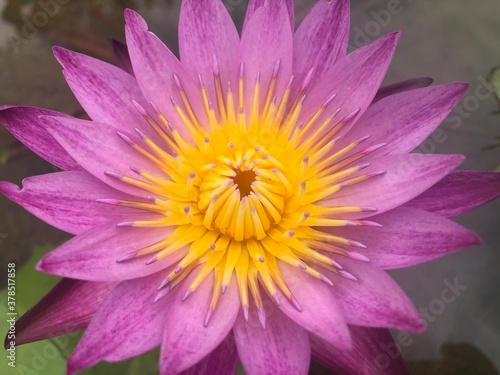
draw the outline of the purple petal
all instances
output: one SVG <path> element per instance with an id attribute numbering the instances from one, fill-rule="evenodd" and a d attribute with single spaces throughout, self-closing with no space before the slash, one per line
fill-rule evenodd
<path id="1" fill-rule="evenodd" d="M 253 94 L 257 76 L 260 76 L 261 95 L 260 100 L 260 108 L 262 108 L 267 94 L 267 89 L 276 66 L 279 60 L 279 68 L 274 96 L 280 99 L 290 79 L 292 71 L 293 47 L 292 33 L 290 29 L 286 6 L 283 1 L 272 1 L 256 9 L 245 28 L 243 32 L 240 47 L 239 59 L 244 65 L 244 72 L 245 108 L 247 116 L 250 116 L 253 100 Z"/>
<path id="2" fill-rule="evenodd" d="M 304 106 L 298 121 L 306 123 L 327 100 L 335 94 L 335 98 L 316 122 L 316 127 L 321 124 L 339 108 L 342 108 L 336 118 L 341 119 L 358 110 L 356 117 L 361 116 L 371 103 L 387 71 L 399 38 L 400 33 L 390 33 L 372 43 L 353 52 L 325 71 L 321 78 L 321 82 L 313 86 L 305 99 Z"/>
<path id="3" fill-rule="evenodd" d="M 214 374 L 221 375 L 232 375 L 236 374 L 239 362 L 235 341 L 233 335 L 230 333 L 226 339 L 215 349 L 198 363 L 185 371 L 181 372 L 181 375 L 210 375 Z"/>
<path id="4" fill-rule="evenodd" d="M 267 0 L 250 0 L 248 5 L 244 22 L 243 31 L 244 33 L 250 20 L 254 14 L 257 9 L 263 6 L 274 6 L 278 2 Z M 294 27 L 294 7 L 293 0 L 284 0 L 283 2 L 285 3 L 287 11 L 291 29 L 293 33 Z"/>
<path id="5" fill-rule="evenodd" d="M 187 131 L 171 102 L 171 96 L 178 103 L 183 103 L 176 84 L 175 74 L 184 88 L 197 117 L 201 124 L 208 124 L 198 85 L 175 56 L 155 35 L 148 31 L 146 23 L 142 17 L 128 8 L 125 12 L 126 24 L 126 39 L 135 75 L 138 83 L 146 99 L 156 105 L 162 113 L 186 139 L 190 139 Z"/>
<path id="6" fill-rule="evenodd" d="M 389 330 L 385 329 L 350 326 L 350 329 L 353 341 L 353 348 L 349 350 L 340 349 L 314 335 L 310 337 L 312 353 L 312 358 L 340 375 L 350 375 L 354 374 L 373 375 L 409 375 L 409 373 L 397 345 L 394 341 Z"/>
<path id="7" fill-rule="evenodd" d="M 127 45 L 113 38 L 112 41 L 111 39 L 115 60 L 117 66 L 128 73 L 133 76 L 134 74 L 128 51 Z"/>
<path id="8" fill-rule="evenodd" d="M 168 319 L 168 311 L 171 301 L 165 297 L 154 304 L 154 298 L 157 286 L 165 276 L 162 272 L 142 278 L 130 281 L 124 281 L 114 288 L 102 302 L 70 358 L 68 362 L 68 374 L 90 367 L 102 360 L 113 362 L 124 360 L 141 354 L 152 349 L 160 344 L 166 319 Z"/>
<path id="9" fill-rule="evenodd" d="M 137 211 L 116 206 L 106 205 L 95 200 L 102 198 L 127 199 L 135 199 L 108 186 L 85 172 L 75 171 L 67 171 L 31 177 L 24 179 L 22 190 L 17 185 L 6 182 L 0 182 L 0 192 L 45 222 L 62 230 L 74 234 L 79 234 L 97 225 L 101 225 L 110 220 L 124 219 L 134 213 L 137 215 Z"/>
<path id="10" fill-rule="evenodd" d="M 88 325 L 100 303 L 116 284 L 113 282 L 89 282 L 64 278 L 57 283 L 46 295 L 17 320 L 16 325 L 16 345 L 23 344 L 67 334 L 84 329 Z"/>
<path id="11" fill-rule="evenodd" d="M 374 99 L 372 104 L 388 96 L 394 95 L 403 92 L 416 89 L 421 88 L 427 87 L 433 83 L 433 79 L 428 77 L 417 77 L 401 81 L 381 87 L 378 91 Z"/>
<path id="12" fill-rule="evenodd" d="M 238 32 L 232 20 L 223 3 L 218 0 L 201 1 L 195 0 L 186 0 L 182 2 L 179 23 L 179 50 L 182 63 L 194 78 L 201 74 L 205 83 L 209 89 L 209 95 L 215 103 L 214 81 L 213 77 L 214 71 L 213 60 L 215 56 L 220 71 L 221 81 L 224 85 L 228 82 L 237 82 L 239 38 Z"/>
<path id="13" fill-rule="evenodd" d="M 208 324 L 204 324 L 212 291 L 213 279 L 211 274 L 186 300 L 182 301 L 182 297 L 196 276 L 196 272 L 191 272 L 184 282 L 179 286 L 171 307 L 169 311 L 161 347 L 160 364 L 160 374 L 176 374 L 189 368 L 201 360 L 211 352 L 226 338 L 233 326 L 240 308 L 238 289 L 234 279 L 230 284 L 224 295 L 220 297 L 218 304 Z"/>
<path id="14" fill-rule="evenodd" d="M 39 120 L 39 116 L 45 115 L 67 117 L 65 114 L 43 109 L 31 107 L 4 106 L 0 108 L 0 123 L 15 136 L 18 140 L 35 153 L 52 164 L 64 170 L 80 170 L 82 169 L 76 162 L 58 143 L 49 133 Z"/>
<path id="15" fill-rule="evenodd" d="M 319 80 L 326 69 L 334 65 L 340 58 L 344 58 L 347 52 L 349 29 L 349 0 L 320 0 L 307 15 L 298 28 L 293 37 L 294 58 L 293 65 L 294 74 L 301 80 L 300 77 L 304 78 L 310 69 L 315 68 L 314 77 Z"/>
<path id="16" fill-rule="evenodd" d="M 145 264 L 150 257 L 141 257 L 117 263 L 118 259 L 130 253 L 165 239 L 171 234 L 172 230 L 168 228 L 121 228 L 116 226 L 116 222 L 110 222 L 100 226 L 95 227 L 71 239 L 46 255 L 41 259 L 36 268 L 49 273 L 61 276 L 84 280 L 99 281 L 118 281 L 132 279 L 149 275 L 164 269 L 180 259 L 182 254 L 175 253 L 149 265 Z"/>
<path id="17" fill-rule="evenodd" d="M 339 347 L 349 347 L 351 344 L 349 332 L 344 316 L 331 292 L 331 287 L 322 281 L 320 281 L 306 274 L 299 269 L 280 262 L 279 267 L 285 282 L 300 305 L 302 311 L 298 311 L 297 308 L 290 303 L 284 295 L 281 295 L 281 303 L 279 307 L 282 311 L 298 325 Z"/>
<path id="18" fill-rule="evenodd" d="M 80 103 L 92 120 L 105 124 L 109 124 L 118 129 L 133 132 L 137 126 L 147 132 L 151 132 L 148 124 L 133 104 L 133 99 L 147 109 L 148 105 L 144 98 L 134 77 L 117 67 L 94 58 L 58 47 L 54 47 L 54 54 L 64 69 L 63 73 L 69 86 Z"/>
<path id="19" fill-rule="evenodd" d="M 431 134 L 447 116 L 459 101 L 465 92 L 468 85 L 464 83 L 453 83 L 423 88 L 392 95 L 369 107 L 365 113 L 357 122 L 350 132 L 339 142 L 338 147 L 343 147 L 369 134 L 369 139 L 363 143 L 364 148 L 384 142 L 388 144 L 371 154 L 372 158 L 378 155 L 407 153 L 413 150 Z"/>
<path id="20" fill-rule="evenodd" d="M 382 213 L 405 203 L 422 193 L 447 175 L 459 164 L 464 160 L 464 156 L 456 155 L 409 154 L 405 155 L 389 155 L 380 157 L 373 160 L 368 160 L 369 166 L 358 174 L 386 171 L 383 175 L 378 175 L 358 184 L 342 189 L 330 199 L 323 201 L 321 205 L 346 206 L 375 207 L 379 211 L 354 214 L 348 214 L 338 215 L 347 218 L 371 216 Z"/>
<path id="21" fill-rule="evenodd" d="M 119 130 L 109 125 L 102 125 L 89 121 L 70 118 L 43 117 L 41 119 L 54 137 L 81 166 L 98 179 L 119 190 L 130 194 L 144 197 L 151 194 L 141 189 L 134 187 L 104 173 L 111 172 L 141 180 L 129 167 L 134 167 L 152 174 L 161 178 L 165 177 L 164 172 L 156 165 L 131 147 L 118 135 Z M 129 136 L 136 143 L 140 143 L 135 137 Z"/>
<path id="22" fill-rule="evenodd" d="M 429 189 L 406 204 L 413 207 L 433 212 L 446 217 L 453 217 L 462 214 L 496 198 L 500 197 L 500 173 L 496 172 L 464 171 L 454 171 Z"/>
<path id="23" fill-rule="evenodd" d="M 450 220 L 429 212 L 402 206 L 371 218 L 375 222 L 381 224 L 381 228 L 365 227 L 346 227 L 332 232 L 360 242 L 369 247 L 361 252 L 367 256 L 373 264 L 383 269 L 391 269 L 411 266 L 437 258 L 459 249 L 480 243 L 479 239 L 474 233 Z"/>
<path id="24" fill-rule="evenodd" d="M 308 332 L 292 321 L 276 308 L 268 317 L 265 330 L 257 321 L 246 322 L 241 313 L 236 322 L 234 328 L 234 335 L 239 356 L 241 360 L 246 374 L 250 375 L 273 374 L 308 374 L 310 358 L 310 349 Z"/>
<path id="25" fill-rule="evenodd" d="M 414 306 L 404 292 L 398 285 L 386 272 L 371 264 L 342 257 L 341 263 L 345 270 L 356 277 L 357 282 L 326 271 L 335 285 L 331 290 L 337 301 L 340 308 L 343 313 L 348 324 L 375 327 L 391 327 L 414 332 L 421 332 L 424 328 L 423 322 Z"/>

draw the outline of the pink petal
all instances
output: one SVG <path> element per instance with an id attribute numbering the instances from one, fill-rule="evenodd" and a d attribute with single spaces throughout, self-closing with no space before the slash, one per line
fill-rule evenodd
<path id="1" fill-rule="evenodd" d="M 248 26 L 247 25 L 257 9 L 263 6 L 274 6 L 277 2 L 270 0 L 250 0 L 247 9 L 243 27 L 243 33 Z M 291 29 L 292 32 L 294 29 L 294 7 L 293 0 L 284 0 L 283 2 L 285 3 L 287 11 Z"/>
<path id="2" fill-rule="evenodd" d="M 310 349 L 308 332 L 292 321 L 277 309 L 267 316 L 267 322 L 265 330 L 257 321 L 246 322 L 241 313 L 236 322 L 234 328 L 234 334 L 239 356 L 241 360 L 246 374 L 251 375 L 298 374 L 308 374 L 310 358 Z"/>
<path id="3" fill-rule="evenodd" d="M 227 82 L 237 82 L 239 38 L 238 32 L 232 20 L 223 3 L 219 0 L 200 1 L 196 0 L 187 0 L 182 2 L 179 23 L 179 50 L 182 63 L 194 78 L 201 74 L 204 82 L 209 90 L 209 95 L 215 105 L 216 101 L 214 86 L 214 57 L 215 57 L 220 71 L 221 81 L 225 86 Z"/>
<path id="4" fill-rule="evenodd" d="M 468 85 L 463 83 L 451 83 L 408 91 L 390 96 L 369 107 L 365 113 L 356 123 L 352 129 L 339 143 L 337 147 L 341 148 L 369 134 L 369 139 L 363 143 L 363 148 L 382 143 L 387 143 L 387 145 L 371 154 L 371 158 L 378 155 L 407 153 L 413 150 L 421 143 L 438 127 L 459 101 L 465 92 Z"/>
<path id="5" fill-rule="evenodd" d="M 372 375 L 409 375 L 407 368 L 396 344 L 393 339 L 389 330 L 385 329 L 350 326 L 350 329 L 353 341 L 353 348 L 348 350 L 338 348 L 314 335 L 310 337 L 312 353 L 312 358 L 340 375 L 351 375 L 355 374 Z"/>
<path id="6" fill-rule="evenodd" d="M 94 58 L 58 47 L 54 47 L 54 54 L 64 69 L 63 73 L 68 84 L 83 108 L 93 121 L 105 124 L 109 124 L 118 129 L 133 132 L 136 127 L 143 129 L 146 133 L 151 131 L 145 120 L 133 104 L 133 99 L 147 109 L 148 105 L 144 98 L 135 78 L 120 68 Z"/>
<path id="7" fill-rule="evenodd" d="M 405 203 L 422 193 L 447 175 L 459 164 L 464 160 L 464 156 L 456 155 L 409 154 L 405 155 L 389 155 L 366 161 L 371 165 L 358 174 L 386 171 L 386 173 L 371 178 L 358 184 L 344 188 L 334 195 L 331 199 L 323 201 L 321 205 L 346 206 L 375 207 L 379 211 L 354 214 L 344 214 L 338 216 L 347 217 L 366 217 L 382 213 Z"/>
<path id="8" fill-rule="evenodd" d="M 112 40 L 112 44 L 115 60 L 116 65 L 120 68 L 128 73 L 133 76 L 134 74 L 128 51 L 127 45 L 113 38 Z"/>
<path id="9" fill-rule="evenodd" d="M 413 207 L 433 212 L 446 217 L 453 217 L 464 213 L 487 202 L 500 197 L 500 173 L 496 172 L 464 171 L 454 171 L 429 189 L 405 204 Z"/>
<path id="10" fill-rule="evenodd" d="M 201 124 L 207 124 L 206 117 L 198 85 L 170 50 L 153 34 L 148 31 L 148 26 L 142 17 L 128 8 L 125 12 L 126 26 L 126 39 L 132 64 L 137 81 L 146 99 L 156 105 L 162 113 L 186 139 L 190 137 L 171 102 L 171 97 L 178 103 L 183 103 L 178 90 L 174 74 L 178 77 Z"/>
<path id="11" fill-rule="evenodd" d="M 98 179 L 119 190 L 130 194 L 145 197 L 152 194 L 144 190 L 134 187 L 104 173 L 111 172 L 141 180 L 139 176 L 130 169 L 131 166 L 152 174 L 161 178 L 165 176 L 164 172 L 155 164 L 145 157 L 141 155 L 130 146 L 119 136 L 120 130 L 109 125 L 105 126 L 89 121 L 70 118 L 43 117 L 42 120 L 54 137 L 81 166 Z M 135 143 L 141 143 L 135 136 L 127 136 Z"/>
<path id="12" fill-rule="evenodd" d="M 172 230 L 167 228 L 121 228 L 116 226 L 116 222 L 111 222 L 95 227 L 73 238 L 44 256 L 37 265 L 37 269 L 60 276 L 84 280 L 99 281 L 118 281 L 132 279 L 149 275 L 164 269 L 179 259 L 180 255 L 176 253 L 172 256 L 163 258 L 149 265 L 144 264 L 151 256 L 141 257 L 117 263 L 118 259 L 130 253 L 165 239 L 171 234 Z"/>
<path id="13" fill-rule="evenodd" d="M 68 362 L 68 374 L 90 367 L 102 360 L 113 362 L 124 360 L 141 354 L 152 349 L 160 344 L 165 322 L 168 318 L 168 311 L 171 301 L 165 297 L 154 304 L 154 297 L 157 293 L 156 289 L 158 285 L 165 276 L 162 272 L 142 278 L 123 282 L 113 289 L 102 302 L 70 358 Z"/>
<path id="14" fill-rule="evenodd" d="M 319 80 L 325 71 L 340 59 L 346 56 L 348 43 L 350 14 L 349 13 L 349 0 L 320 0 L 307 15 L 298 28 L 293 37 L 294 58 L 293 65 L 293 70 L 299 81 L 304 78 L 310 69 L 315 68 L 314 77 Z"/>
<path id="15" fill-rule="evenodd" d="M 279 268 L 282 273 L 285 282 L 300 305 L 301 311 L 291 304 L 285 296 L 281 294 L 279 308 L 291 319 L 300 326 L 339 347 L 349 347 L 351 344 L 349 332 L 344 316 L 331 292 L 331 287 L 325 283 L 314 278 L 306 274 L 299 269 L 283 263 L 279 263 Z"/>
<path id="16" fill-rule="evenodd" d="M 205 321 L 211 295 L 213 282 L 211 274 L 186 300 L 182 301 L 183 294 L 197 275 L 193 271 L 179 287 L 172 305 L 169 311 L 161 347 L 160 364 L 160 374 L 176 374 L 189 368 L 201 360 L 211 352 L 226 338 L 233 326 L 240 308 L 238 289 L 234 279 L 230 284 L 225 294 L 220 297 L 218 304 L 210 320 L 205 327 Z"/>
<path id="17" fill-rule="evenodd" d="M 181 375 L 210 375 L 214 374 L 221 375 L 232 375 L 236 374 L 239 362 L 235 341 L 231 332 L 226 339 L 219 344 L 220 345 L 199 362 L 185 371 L 181 372 Z"/>
<path id="18" fill-rule="evenodd" d="M 393 279 L 382 270 L 372 264 L 345 258 L 339 259 L 335 259 L 344 267 L 344 271 L 348 272 L 359 280 L 354 281 L 326 271 L 335 285 L 331 290 L 337 301 L 340 308 L 343 313 L 348 324 L 375 327 L 392 327 L 407 331 L 420 332 L 424 330 L 424 324 L 416 309 L 404 292 Z"/>
<path id="19" fill-rule="evenodd" d="M 16 345 L 23 344 L 67 334 L 84 329 L 88 324 L 92 318 L 98 306 L 105 297 L 117 284 L 113 282 L 92 282 L 76 280 L 64 278 L 57 283 L 46 295 L 17 320 L 16 325 Z"/>
<path id="20" fill-rule="evenodd" d="M 339 120 L 358 111 L 355 118 L 359 118 L 371 103 L 385 75 L 393 55 L 400 33 L 390 33 L 372 43 L 353 52 L 325 71 L 319 83 L 311 87 L 304 102 L 304 106 L 298 121 L 306 123 L 318 110 L 322 106 L 335 94 L 335 98 L 316 122 L 318 126 L 340 108 L 341 110 L 335 118 Z"/>
<path id="21" fill-rule="evenodd" d="M 290 79 L 292 71 L 292 53 L 293 49 L 292 34 L 289 25 L 289 21 L 285 2 L 272 1 L 256 9 L 243 31 L 240 47 L 239 59 L 244 65 L 245 112 L 250 117 L 253 100 L 253 94 L 257 76 L 260 75 L 260 108 L 262 108 L 267 94 L 267 90 L 277 63 L 279 60 L 279 68 L 274 96 L 280 99 Z"/>
<path id="22" fill-rule="evenodd" d="M 74 234 L 80 234 L 94 226 L 103 224 L 111 220 L 115 221 L 120 217 L 124 221 L 127 216 L 133 214 L 137 215 L 138 211 L 117 206 L 105 205 L 95 200 L 102 198 L 129 199 L 135 199 L 110 187 L 85 172 L 75 171 L 68 171 L 30 177 L 23 180 L 23 186 L 21 190 L 17 185 L 6 182 L 0 182 L 0 192 L 13 201 L 21 205 L 27 210 L 45 222 L 62 230 Z"/>
<path id="23" fill-rule="evenodd" d="M 369 247 L 361 252 L 367 256 L 373 264 L 383 269 L 391 269 L 411 266 L 437 258 L 459 249 L 480 243 L 479 239 L 474 233 L 450 220 L 429 212 L 402 206 L 370 218 L 375 222 L 381 224 L 382 228 L 364 227 L 346 227 L 332 232 L 360 242 Z"/>
<path id="24" fill-rule="evenodd" d="M 64 150 L 47 130 L 39 120 L 39 116 L 44 115 L 67 117 L 65 114 L 43 109 L 31 107 L 8 106 L 0 107 L 0 123 L 22 143 L 39 156 L 58 167 L 65 170 L 83 170 L 70 155 Z"/>
<path id="25" fill-rule="evenodd" d="M 403 92 L 416 89 L 421 88 L 427 87 L 433 83 L 433 79 L 428 77 L 416 77 L 397 82 L 381 87 L 378 91 L 374 99 L 372 104 L 388 96 L 394 95 Z"/>

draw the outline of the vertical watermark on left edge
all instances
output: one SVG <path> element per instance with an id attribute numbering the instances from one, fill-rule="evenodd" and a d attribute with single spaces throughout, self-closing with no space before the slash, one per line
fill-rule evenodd
<path id="1" fill-rule="evenodd" d="M 6 318 L 9 328 L 6 339 L 7 357 L 7 364 L 12 367 L 16 367 L 16 319 L 17 315 L 16 306 L 16 264 L 12 262 L 7 264 L 7 314 Z"/>

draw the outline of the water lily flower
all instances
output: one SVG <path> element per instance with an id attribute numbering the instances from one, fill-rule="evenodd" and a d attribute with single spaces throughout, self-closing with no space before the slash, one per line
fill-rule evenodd
<path id="1" fill-rule="evenodd" d="M 53 50 L 68 84 L 91 120 L 82 120 L 44 109 L 8 106 L 0 108 L 0 122 L 30 149 L 64 171 L 24 179 L 22 189 L 8 182 L 0 183 L 0 192 L 49 224 L 76 236 L 42 258 L 36 268 L 64 278 L 18 322 L 18 343 L 26 343 L 85 328 L 85 332 L 68 363 L 68 375 L 104 360 L 115 363 L 160 346 L 160 374 L 234 374 L 240 361 L 248 374 L 307 374 L 311 357 L 341 374 L 405 374 L 407 370 L 398 353 L 385 362 L 384 348 L 396 346 L 387 327 L 419 333 L 425 326 L 412 302 L 384 270 L 416 265 L 479 242 L 475 234 L 449 219 L 499 196 L 499 174 L 454 170 L 464 159 L 459 155 L 429 155 L 410 153 L 444 120 L 468 87 L 461 82 L 427 87 L 428 79 L 415 79 L 379 90 L 400 35 L 393 32 L 347 55 L 349 0 L 320 0 L 294 32 L 293 1 L 250 0 L 241 36 L 220 0 L 183 0 L 179 24 L 180 60 L 153 34 L 138 13 L 126 10 L 126 46 L 116 44 L 122 68 L 58 47 Z"/>

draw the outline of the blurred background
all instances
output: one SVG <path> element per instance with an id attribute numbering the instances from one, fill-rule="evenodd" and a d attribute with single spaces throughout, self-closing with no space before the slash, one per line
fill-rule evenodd
<path id="1" fill-rule="evenodd" d="M 424 76 L 432 77 L 435 83 L 466 81 L 471 85 L 462 102 L 442 125 L 439 132 L 422 144 L 418 151 L 429 153 L 459 153 L 468 156 L 460 168 L 478 170 L 500 170 L 500 117 L 499 112 L 500 66 L 500 2 L 496 0 L 483 0 L 479 3 L 468 0 L 352 0 L 350 51 L 368 43 L 390 31 L 401 30 L 403 34 L 385 82 L 390 83 L 411 77 Z M 393 332 L 412 374 L 497 374 L 500 367 L 500 297 L 498 292 L 500 261 L 500 199 L 455 219 L 476 232 L 483 240 L 483 244 L 416 267 L 390 272 L 424 314 L 429 329 L 423 334 L 406 336 Z M 0 104 L 27 105 L 48 108 L 79 116 L 84 114 L 64 81 L 60 67 L 52 55 L 51 46 L 59 45 L 112 62 L 111 37 L 124 41 L 123 10 L 128 7 L 137 10 L 146 18 L 150 27 L 173 51 L 177 52 L 177 26 L 180 0 L 81 0 L 32 1 L 28 0 L 0 0 Z M 68 239 L 68 235 L 50 227 L 1 196 L 0 201 L 0 288 L 4 288 L 7 280 L 7 262 L 16 262 L 18 270 L 18 310 L 25 310 L 56 282 L 57 278 L 36 273 L 32 267 L 44 252 Z M 15 371 L 5 366 L 5 358 L 0 361 L 1 374 L 63 374 L 64 364 L 78 337 L 73 336 L 18 348 L 18 365 L 22 366 Z M 0 179 L 20 184 L 24 177 L 52 172 L 53 167 L 26 149 L 0 126 Z M 156 353 L 150 353 L 143 358 L 112 366 L 100 365 L 84 374 L 156 374 Z M 247 4 L 246 0 L 224 0 L 237 25 L 241 26 Z M 316 0 L 295 0 L 296 27 Z M 441 292 L 451 284 L 463 285 L 454 302 L 447 304 L 441 301 Z M 330 374 L 313 363 L 310 374 Z M 1 336 L 7 329 L 2 317 Z"/>

